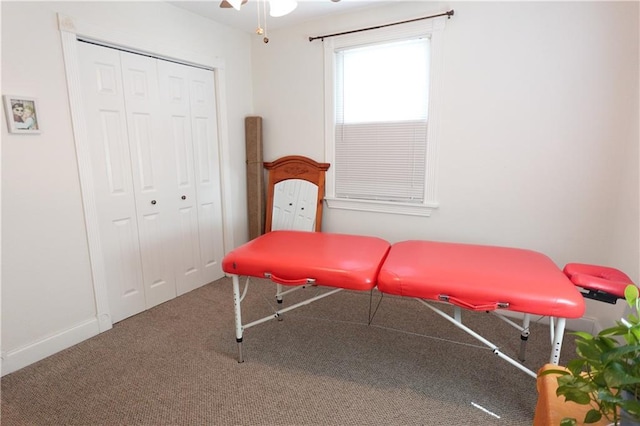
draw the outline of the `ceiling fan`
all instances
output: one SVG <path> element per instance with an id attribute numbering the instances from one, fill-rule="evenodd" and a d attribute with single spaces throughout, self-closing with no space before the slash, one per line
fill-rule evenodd
<path id="1" fill-rule="evenodd" d="M 239 6 L 237 7 L 233 5 L 228 1 L 226 0 L 222 0 L 220 4 L 220 8 L 235 8 L 239 10 Z M 249 1 L 247 0 L 241 0 L 240 5 L 241 6 L 247 3 Z M 233 2 L 237 4 L 239 2 Z"/>
<path id="2" fill-rule="evenodd" d="M 260 18 L 261 12 L 266 14 L 266 4 L 269 3 L 269 14 L 273 17 L 280 17 L 289 14 L 296 8 L 298 4 L 296 0 L 257 0 L 258 6 L 258 25 L 256 30 L 256 34 L 263 36 L 263 40 L 265 44 L 269 42 L 266 27 L 266 15 L 264 18 Z M 222 0 L 220 4 L 220 8 L 233 8 L 239 11 L 244 4 L 248 2 L 248 0 Z M 338 2 L 341 0 L 330 0 L 333 2 Z M 262 25 L 264 22 L 264 29 Z"/>
<path id="3" fill-rule="evenodd" d="M 270 16 L 274 17 L 278 17 L 283 16 L 293 11 L 297 6 L 297 0 L 269 0 L 270 10 Z M 241 6 L 248 2 L 248 0 L 222 0 L 220 4 L 220 8 L 233 8 L 240 11 Z M 341 0 L 330 0 L 333 2 L 338 2 Z"/>
<path id="4" fill-rule="evenodd" d="M 293 11 L 297 6 L 297 0 L 270 0 L 269 2 L 270 16 L 274 17 L 278 17 L 283 16 Z M 223 0 L 220 4 L 220 8 L 233 8 L 240 11 L 241 6 L 248 2 L 248 0 Z"/>

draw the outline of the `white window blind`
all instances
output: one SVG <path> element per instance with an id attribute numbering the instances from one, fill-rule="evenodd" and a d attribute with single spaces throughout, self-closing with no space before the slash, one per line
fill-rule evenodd
<path id="1" fill-rule="evenodd" d="M 424 203 L 428 125 L 430 40 L 426 37 L 374 44 L 362 47 L 340 49 L 335 51 L 335 192 L 336 198 L 375 200 L 409 203 Z"/>

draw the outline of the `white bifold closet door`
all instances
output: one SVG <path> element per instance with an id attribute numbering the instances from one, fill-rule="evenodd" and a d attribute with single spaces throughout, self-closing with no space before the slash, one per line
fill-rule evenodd
<path id="1" fill-rule="evenodd" d="M 173 150 L 178 206 L 177 204 L 176 241 L 180 244 L 176 253 L 177 291 L 179 295 L 222 277 L 221 260 L 223 253 L 220 166 L 217 134 L 216 109 L 212 72 L 167 61 L 158 61 L 161 98 L 170 144 Z"/>
<path id="2" fill-rule="evenodd" d="M 83 100 L 91 160 L 94 193 L 98 211 L 99 231 L 112 322 L 116 322 L 222 277 L 220 262 L 223 254 L 221 200 L 215 99 L 213 72 L 101 46 L 78 42 Z"/>
<path id="3" fill-rule="evenodd" d="M 281 229 L 288 230 L 315 231 L 316 214 L 318 195 L 318 186 L 301 179 L 287 179 L 276 184 L 274 190 L 274 198 L 272 216 L 272 223 L 271 230 L 277 230 Z"/>

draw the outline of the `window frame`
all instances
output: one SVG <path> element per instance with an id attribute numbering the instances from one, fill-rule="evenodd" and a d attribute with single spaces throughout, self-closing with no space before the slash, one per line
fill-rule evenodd
<path id="1" fill-rule="evenodd" d="M 425 173 L 424 199 L 422 203 L 411 203 L 355 199 L 337 198 L 335 190 L 336 184 L 335 168 L 328 168 L 326 179 L 326 194 L 325 199 L 329 208 L 420 216 L 430 216 L 433 210 L 439 207 L 437 199 L 437 155 L 441 92 L 441 86 L 443 67 L 443 47 L 442 35 L 447 17 L 439 17 L 426 20 L 417 21 L 381 28 L 374 30 L 350 34 L 324 40 L 325 118 L 325 158 L 328 163 L 335 164 L 335 73 L 335 51 L 353 47 L 421 37 L 429 37 L 431 53 L 430 61 L 429 104 Z"/>

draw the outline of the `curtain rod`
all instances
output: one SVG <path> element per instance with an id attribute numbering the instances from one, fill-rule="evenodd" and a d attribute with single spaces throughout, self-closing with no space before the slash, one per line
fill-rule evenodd
<path id="1" fill-rule="evenodd" d="M 309 41 L 311 42 L 318 39 L 324 40 L 325 38 L 343 35 L 365 31 L 377 29 L 416 21 L 434 18 L 444 16 L 448 16 L 449 20 L 454 14 L 453 8 L 452 10 L 442 13 L 434 15 L 423 17 L 392 23 L 371 27 L 354 30 L 343 32 L 313 37 L 309 37 Z"/>

